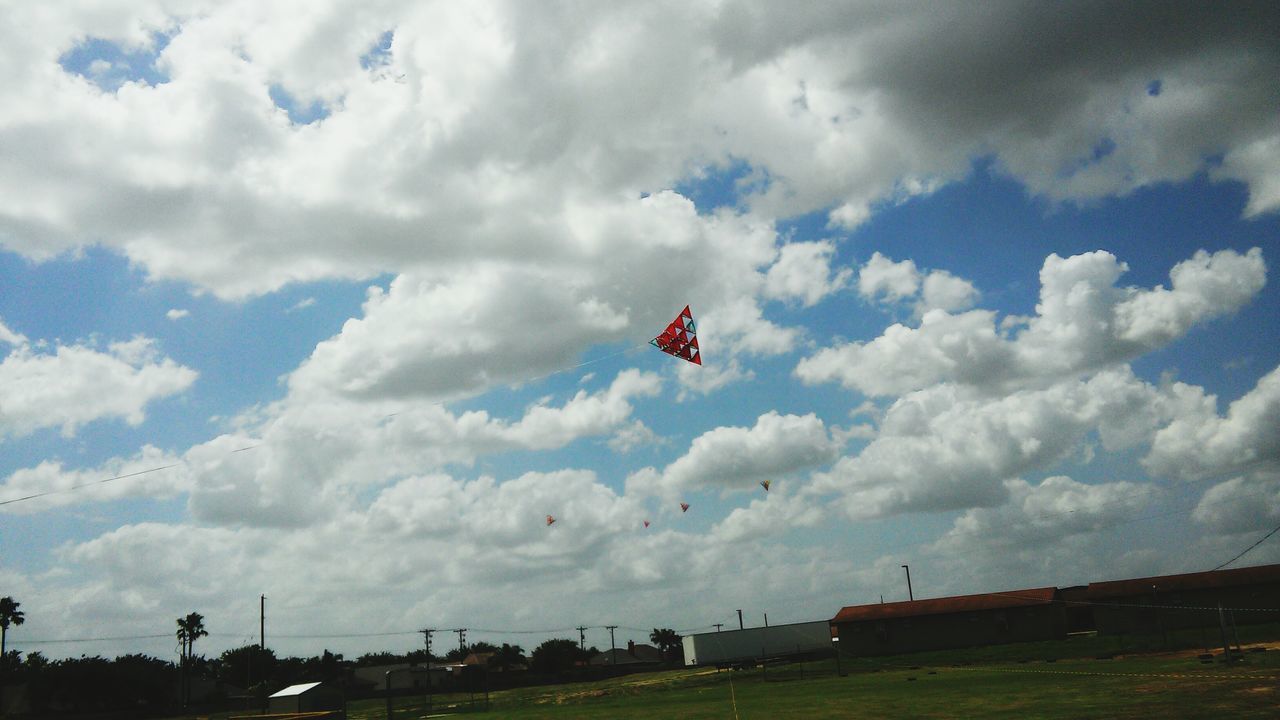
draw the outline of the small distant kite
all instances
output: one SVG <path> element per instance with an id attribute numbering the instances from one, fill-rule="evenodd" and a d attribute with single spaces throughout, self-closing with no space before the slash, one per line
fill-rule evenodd
<path id="1" fill-rule="evenodd" d="M 701 356 L 696 334 L 696 328 L 688 305 L 668 326 L 663 332 L 649 342 L 662 351 L 673 356 L 678 357 L 697 365 L 701 365 Z"/>
<path id="2" fill-rule="evenodd" d="M 644 520 L 643 523 L 644 527 L 647 528 L 650 526 L 650 521 L 648 520 Z"/>
<path id="3" fill-rule="evenodd" d="M 760 483 L 760 484 L 766 492 L 768 492 L 771 484 L 771 480 L 766 479 Z"/>
<path id="4" fill-rule="evenodd" d="M 556 518 L 549 514 L 546 517 L 546 525 L 549 526 L 556 522 Z"/>
<path id="5" fill-rule="evenodd" d="M 688 503 L 682 502 L 681 501 L 680 506 L 682 513 L 687 511 L 690 506 Z"/>

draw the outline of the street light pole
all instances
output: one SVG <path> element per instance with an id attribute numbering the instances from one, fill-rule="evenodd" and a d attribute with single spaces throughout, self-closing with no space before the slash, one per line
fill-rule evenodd
<path id="1" fill-rule="evenodd" d="M 914 600 L 912 591 L 910 573 L 908 565 L 904 564 L 900 566 L 906 571 L 906 576 L 908 588 L 909 596 L 909 600 L 913 601 Z"/>

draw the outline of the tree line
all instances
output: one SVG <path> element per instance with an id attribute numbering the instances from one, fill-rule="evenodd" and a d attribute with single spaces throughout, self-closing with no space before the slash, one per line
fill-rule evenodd
<path id="1" fill-rule="evenodd" d="M 226 650 L 214 658 L 196 652 L 197 642 L 208 635 L 201 613 L 193 612 L 177 619 L 175 636 L 181 646 L 177 663 L 140 654 L 128 654 L 109 659 L 98 656 L 50 660 L 38 651 L 24 653 L 4 647 L 9 627 L 23 624 L 25 616 L 11 597 L 0 598 L 0 689 L 22 687 L 27 708 L 34 713 L 130 710 L 142 715 L 170 710 L 175 706 L 238 695 L 259 697 L 292 684 L 320 681 L 351 689 L 356 668 L 397 664 L 424 665 L 431 662 L 461 662 L 473 653 L 482 659 L 490 671 L 507 672 L 527 671 L 554 676 L 583 665 L 599 651 L 566 638 L 547 639 L 528 654 L 520 645 L 478 642 L 453 648 L 440 657 L 421 649 L 404 653 L 370 652 L 351 660 L 328 650 L 314 657 L 277 657 L 271 649 L 252 644 Z M 649 638 L 669 662 L 679 661 L 680 636 L 671 629 L 654 629 Z"/>

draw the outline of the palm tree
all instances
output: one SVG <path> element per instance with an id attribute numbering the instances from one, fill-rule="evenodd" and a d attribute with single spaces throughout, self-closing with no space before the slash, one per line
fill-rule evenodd
<path id="1" fill-rule="evenodd" d="M 7 631 L 10 625 L 20 625 L 24 623 L 24 613 L 18 610 L 20 603 L 13 600 L 12 597 L 7 596 L 0 599 L 0 657 L 4 657 Z"/>
<path id="2" fill-rule="evenodd" d="M 195 640 L 208 634 L 203 625 L 203 616 L 193 611 L 184 618 L 178 618 L 176 635 L 182 646 L 181 654 L 183 681 L 184 688 L 182 694 L 184 705 L 188 702 L 189 688 L 186 677 L 188 664 L 191 657 Z"/>

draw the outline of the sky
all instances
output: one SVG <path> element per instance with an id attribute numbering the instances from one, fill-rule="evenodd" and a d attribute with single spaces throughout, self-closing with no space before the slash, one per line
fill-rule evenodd
<path id="1" fill-rule="evenodd" d="M 9 647 L 53 657 L 139 652 L 176 659 L 175 618 L 200 611 L 211 634 L 195 647 L 206 656 L 258 640 L 260 597 L 265 595 L 267 644 L 280 656 L 418 649 L 423 628 L 468 628 L 467 640 L 533 646 L 585 626 L 588 645 L 642 641 L 658 626 L 694 633 L 744 617 L 748 626 L 829 619 L 844 605 L 906 599 L 905 564 L 918 598 L 1208 570 L 1229 561 L 1280 524 L 1280 292 L 1273 276 L 1280 248 L 1280 13 L 1274 3 L 858 3 L 194 2 L 12 3 L 0 32 L 0 594 L 19 600 L 27 622 L 9 632 Z M 688 304 L 696 323 L 702 366 L 663 354 L 648 344 Z M 1230 566 L 1280 562 L 1280 539 L 1271 539 Z"/>

